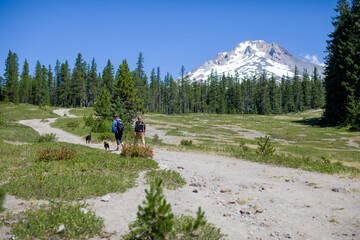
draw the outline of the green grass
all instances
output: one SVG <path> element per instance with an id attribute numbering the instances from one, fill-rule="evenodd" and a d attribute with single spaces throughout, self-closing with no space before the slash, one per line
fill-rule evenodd
<path id="1" fill-rule="evenodd" d="M 359 148 L 348 146 L 348 141 L 344 137 L 348 138 L 353 137 L 360 137 L 360 132 L 352 131 L 348 128 L 333 127 L 329 127 L 318 125 L 323 111 L 309 111 L 303 113 L 274 116 L 248 115 L 237 114 L 231 115 L 203 114 L 163 115 L 155 114 L 148 114 L 144 116 L 145 122 L 150 122 L 157 126 L 157 121 L 165 131 L 170 127 L 182 132 L 187 137 L 197 141 L 198 143 L 191 147 L 187 147 L 186 150 L 207 151 L 216 152 L 227 155 L 227 153 L 222 153 L 227 146 L 231 145 L 235 146 L 240 142 L 253 145 L 256 145 L 257 139 L 246 139 L 240 135 L 251 132 L 248 130 L 254 130 L 270 136 L 272 140 L 277 139 L 282 140 L 274 143 L 278 153 L 283 153 L 297 157 L 308 157 L 315 160 L 326 154 L 332 161 L 355 162 L 360 162 L 360 155 Z M 167 135 L 175 135 L 172 130 L 168 130 Z M 178 148 L 184 149 L 181 145 Z M 206 138 L 203 134 L 207 134 Z"/>
<path id="2" fill-rule="evenodd" d="M 28 119 L 34 119 L 53 118 L 58 117 L 58 115 L 53 113 L 52 111 L 57 108 L 51 107 L 47 107 L 49 106 L 43 107 L 36 106 L 29 104 L 20 104 L 16 105 L 12 103 L 6 103 L 0 102 L 0 112 L 6 121 L 16 121 Z"/>
<path id="3" fill-rule="evenodd" d="M 38 209 L 31 209 L 15 214 L 11 214 L 3 215 L 1 221 L 3 226 L 5 222 L 13 222 L 10 225 L 11 229 L 11 233 L 15 235 L 17 239 L 86 239 L 97 236 L 101 236 L 101 233 L 103 225 L 103 221 L 104 220 L 94 215 L 96 214 L 90 210 L 86 210 L 86 204 L 78 204 L 72 205 L 68 203 L 56 202 L 49 205 L 43 205 Z M 58 232 L 59 228 L 63 224 L 64 229 Z"/>
<path id="4" fill-rule="evenodd" d="M 93 113 L 94 113 L 93 107 L 88 107 L 90 108 L 76 108 L 69 111 L 70 114 L 81 117 L 85 117 L 86 115 L 86 117 Z"/>
<path id="5" fill-rule="evenodd" d="M 162 186 L 167 189 L 175 190 L 175 189 L 183 187 L 186 183 L 186 182 L 181 176 L 178 172 L 169 170 L 151 170 L 146 173 L 145 178 L 147 179 L 147 183 L 150 184 L 150 183 L 155 181 L 156 178 L 161 178 L 162 180 Z"/>
<path id="6" fill-rule="evenodd" d="M 93 149 L 88 147 L 64 143 L 46 143 L 18 146 L 11 145 L 0 142 L 0 181 L 6 182 L 3 187 L 6 192 L 17 197 L 25 199 L 53 199 L 72 200 L 85 199 L 102 195 L 112 192 L 123 192 L 128 188 L 133 187 L 139 172 L 157 168 L 157 163 L 149 159 L 136 158 L 130 159 L 98 149 Z M 71 159 L 45 162 L 38 159 L 37 153 L 47 148 L 56 149 L 62 149 L 67 148 L 76 151 L 76 157 Z"/>
<path id="7" fill-rule="evenodd" d="M 40 137 L 40 136 L 35 130 L 30 127 L 26 126 L 22 124 L 10 122 L 6 122 L 4 125 L 0 125 L 0 140 L 3 140 L 15 142 L 24 142 L 28 143 L 33 142 L 35 138 Z"/>

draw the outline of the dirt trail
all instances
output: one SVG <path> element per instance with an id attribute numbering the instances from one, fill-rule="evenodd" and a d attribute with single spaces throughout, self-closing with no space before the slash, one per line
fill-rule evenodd
<path id="1" fill-rule="evenodd" d="M 164 192 L 175 214 L 195 215 L 199 205 L 205 211 L 208 221 L 221 228 L 222 232 L 228 234 L 227 239 L 356 239 L 360 239 L 360 184 L 359 179 L 351 179 L 288 168 L 270 166 L 232 158 L 202 154 L 196 154 L 155 149 L 154 159 L 162 169 L 169 169 L 178 171 L 187 181 L 187 186 L 177 190 L 165 190 Z M 86 200 L 97 215 L 105 218 L 105 231 L 114 233 L 113 238 L 118 239 L 120 235 L 128 231 L 127 225 L 136 218 L 137 207 L 145 197 L 144 189 L 149 187 L 144 184 L 143 176 L 139 177 L 137 187 L 127 190 L 124 194 L 110 193 L 110 202 L 100 202 L 101 197 L 92 199 Z M 42 134 L 49 133 L 54 133 L 58 136 L 59 140 L 79 144 L 85 144 L 84 139 L 55 128 L 51 128 L 48 122 L 40 122 L 40 120 L 27 120 L 20 122 L 33 128 Z M 10 196 L 5 204 L 10 210 L 19 208 L 17 200 Z M 90 147 L 102 147 L 92 143 Z M 56 119 L 49 119 L 50 123 Z"/>

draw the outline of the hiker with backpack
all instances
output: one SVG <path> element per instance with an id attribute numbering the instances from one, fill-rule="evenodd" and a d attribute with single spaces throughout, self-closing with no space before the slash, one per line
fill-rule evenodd
<path id="1" fill-rule="evenodd" d="M 144 122 L 142 120 L 141 116 L 138 116 L 138 121 L 136 121 L 135 126 L 134 132 L 135 134 L 134 147 L 136 144 L 138 139 L 141 138 L 143 147 L 145 147 L 145 136 L 146 126 Z"/>
<path id="2" fill-rule="evenodd" d="M 123 148 L 124 146 L 122 139 L 123 131 L 125 130 L 124 125 L 121 119 L 115 113 L 113 124 L 112 131 L 115 135 L 116 143 L 117 143 L 117 147 L 115 151 L 119 151 L 119 148 L 120 142 Z"/>

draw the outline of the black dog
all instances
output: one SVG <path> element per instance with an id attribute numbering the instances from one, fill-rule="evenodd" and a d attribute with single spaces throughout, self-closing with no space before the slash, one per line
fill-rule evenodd
<path id="1" fill-rule="evenodd" d="M 104 146 L 105 150 L 109 150 L 109 144 L 108 143 L 104 141 Z"/>
<path id="2" fill-rule="evenodd" d="M 89 143 L 90 145 L 91 141 L 91 134 L 85 137 L 86 143 L 87 145 Z"/>

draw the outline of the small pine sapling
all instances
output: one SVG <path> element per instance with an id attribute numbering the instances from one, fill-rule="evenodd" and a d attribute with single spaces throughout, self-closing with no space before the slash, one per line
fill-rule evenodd
<path id="1" fill-rule="evenodd" d="M 258 148 L 256 152 L 258 154 L 262 156 L 271 156 L 275 152 L 275 148 L 273 147 L 269 136 L 265 136 L 265 138 L 261 137 L 257 144 L 258 144 Z"/>

